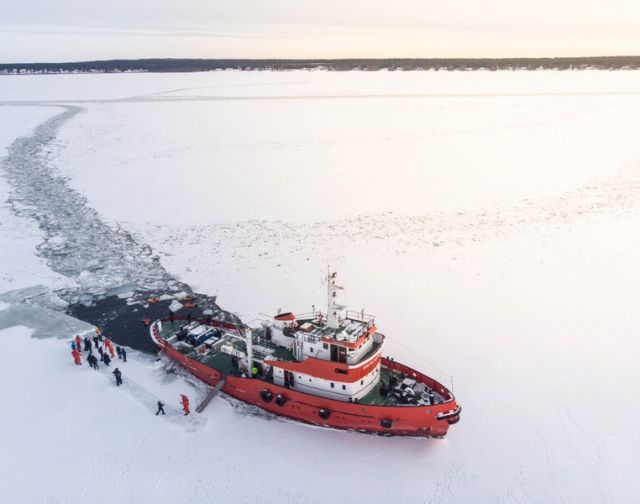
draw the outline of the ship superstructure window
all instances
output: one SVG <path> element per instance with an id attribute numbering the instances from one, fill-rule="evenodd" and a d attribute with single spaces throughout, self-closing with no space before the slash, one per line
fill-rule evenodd
<path id="1" fill-rule="evenodd" d="M 343 384 L 342 387 L 343 390 L 346 390 L 346 385 Z"/>
<path id="2" fill-rule="evenodd" d="M 330 386 L 331 384 L 331 388 L 334 388 L 334 382 L 331 382 Z"/>
<path id="3" fill-rule="evenodd" d="M 323 349 L 326 349 L 324 350 L 328 349 L 329 345 L 327 343 L 323 343 Z"/>
<path id="4" fill-rule="evenodd" d="M 335 368 L 335 372 L 339 374 L 348 374 L 348 370 L 343 369 L 339 368 Z"/>

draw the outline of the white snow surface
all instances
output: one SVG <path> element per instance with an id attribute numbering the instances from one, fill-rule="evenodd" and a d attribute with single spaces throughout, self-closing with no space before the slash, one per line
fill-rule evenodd
<path id="1" fill-rule="evenodd" d="M 51 271 L 42 260 L 35 255 L 35 248 L 43 239 L 43 234 L 33 220 L 13 215 L 6 201 L 9 195 L 8 184 L 0 170 L 0 258 L 2 263 L 0 267 L 0 293 L 10 290 L 21 289 L 35 284 L 42 283 L 60 288 L 73 283 Z M 0 159 L 6 155 L 6 149 L 15 138 L 28 133 L 40 123 L 57 113 L 59 109 L 50 107 L 28 107 L 6 106 L 0 108 L 0 112 L 2 119 L 0 123 Z"/>
<path id="2" fill-rule="evenodd" d="M 506 72 L 440 73 L 218 72 L 180 75 L 40 76 L 0 78 L 0 97 L 15 104 L 0 107 L 13 120 L 0 123 L 1 149 L 58 111 L 43 105 L 61 99 L 86 109 L 65 124 L 48 151 L 50 161 L 107 221 L 117 221 L 152 247 L 168 271 L 197 290 L 218 296 L 219 304 L 249 320 L 263 313 L 323 306 L 320 274 L 329 262 L 338 268 L 348 305 L 375 314 L 390 355 L 453 386 L 464 412 L 445 440 L 386 438 L 315 428 L 262 415 L 218 396 L 201 415 L 183 417 L 178 410 L 178 394 L 187 392 L 194 406 L 205 390 L 182 373 L 167 373 L 165 362 L 130 351 L 130 362 L 121 366 L 126 384 L 118 390 L 110 373 L 72 365 L 67 339 L 29 339 L 32 330 L 41 335 L 42 316 L 10 305 L 17 296 L 0 298 L 1 314 L 24 313 L 24 327 L 1 328 L 4 412 L 0 417 L 0 501 L 5 502 L 293 502 L 540 503 L 633 503 L 640 491 L 635 469 L 640 442 L 636 427 L 640 406 L 635 389 L 640 377 L 637 287 L 640 283 L 640 159 L 636 137 L 640 120 L 640 72 Z M 58 289 L 65 282 L 35 255 L 41 235 L 35 223 L 0 205 L 2 232 L 0 293 L 39 284 Z M 153 416 L 158 397 L 168 404 L 166 418 Z M 9 189 L 0 177 L 0 199 L 5 200 Z"/>
<path id="3" fill-rule="evenodd" d="M 106 100 L 82 105 L 88 109 L 62 130 L 59 140 L 67 146 L 56 153 L 57 163 L 98 211 L 117 220 L 181 225 L 266 219 L 290 222 L 310 222 L 391 211 L 410 215 L 475 208 L 502 202 L 517 203 L 526 198 L 558 195 L 607 177 L 634 155 L 636 134 L 629 121 L 638 113 L 639 74 L 635 72 L 591 72 L 409 73 L 229 72 L 156 77 L 155 86 L 164 85 L 166 92 L 149 93 L 114 102 Z M 139 86 L 141 77 L 132 77 L 133 85 Z"/>

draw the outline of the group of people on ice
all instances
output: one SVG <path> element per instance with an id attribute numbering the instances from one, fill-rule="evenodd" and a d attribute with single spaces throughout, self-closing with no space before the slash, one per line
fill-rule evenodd
<path id="1" fill-rule="evenodd" d="M 94 369 L 99 369 L 98 359 L 93 352 L 94 347 L 100 356 L 99 360 L 108 367 L 117 354 L 117 359 L 127 362 L 127 353 L 125 348 L 118 345 L 115 346 L 115 352 L 113 342 L 102 334 L 101 328 L 95 327 L 95 334 L 91 340 L 87 335 L 82 340 L 79 335 L 75 336 L 71 343 L 72 352 L 71 352 L 75 365 L 82 365 L 82 349 L 89 354 L 86 357 L 88 364 Z M 189 400 L 186 395 L 181 394 L 180 402 L 185 415 L 190 414 Z M 115 378 L 117 387 L 123 384 L 121 371 L 117 368 L 112 373 Z M 164 407 L 164 403 L 158 400 L 157 404 L 158 408 L 156 415 L 161 414 L 165 414 Z"/>
<path id="2" fill-rule="evenodd" d="M 98 360 L 108 367 L 117 354 L 117 359 L 127 362 L 127 353 L 125 348 L 116 345 L 114 351 L 114 343 L 108 338 L 103 336 L 100 328 L 96 327 L 95 334 L 91 340 L 87 335 L 82 340 L 79 335 L 75 336 L 71 343 L 72 352 L 71 352 L 75 365 L 82 365 L 82 349 L 88 353 L 86 357 L 89 364 L 93 369 L 99 369 Z M 122 385 L 122 373 L 117 367 L 113 372 L 117 386 Z M 99 360 L 93 352 L 94 347 L 100 356 Z"/>

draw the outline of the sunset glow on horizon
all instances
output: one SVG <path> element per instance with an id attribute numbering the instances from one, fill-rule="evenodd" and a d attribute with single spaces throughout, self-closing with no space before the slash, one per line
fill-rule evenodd
<path id="1" fill-rule="evenodd" d="M 622 55 L 640 55 L 640 5 L 631 0 L 593 1 L 568 0 L 560 3 L 547 0 L 514 4 L 503 0 L 491 0 L 482 4 L 468 0 L 445 4 L 406 0 L 393 5 L 376 0 L 330 4 L 306 1 L 292 2 L 251 0 L 240 5 L 194 0 L 173 3 L 164 1 L 151 3 L 143 0 L 95 2 L 89 7 L 76 0 L 63 0 L 54 6 L 40 0 L 35 3 L 6 6 L 0 25 L 0 62 L 39 61 L 65 61 L 120 58 L 172 57 L 187 58 L 374 58 L 531 57 Z"/>

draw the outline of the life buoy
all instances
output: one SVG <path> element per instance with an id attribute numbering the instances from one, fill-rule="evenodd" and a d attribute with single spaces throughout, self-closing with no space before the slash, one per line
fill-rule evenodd
<path id="1" fill-rule="evenodd" d="M 381 420 L 380 423 L 382 427 L 388 429 L 392 427 L 393 425 L 393 423 L 391 419 L 386 418 Z"/>
<path id="2" fill-rule="evenodd" d="M 273 395 L 270 390 L 266 389 L 263 389 L 260 393 L 260 395 L 263 401 L 268 403 L 272 401 L 273 397 Z"/>
<path id="3" fill-rule="evenodd" d="M 277 394 L 275 399 L 275 403 L 279 406 L 283 406 L 286 403 L 287 399 L 286 397 L 280 394 Z"/>
<path id="4" fill-rule="evenodd" d="M 330 417 L 331 413 L 331 411 L 323 408 L 319 410 L 319 416 L 324 419 L 328 419 Z"/>

